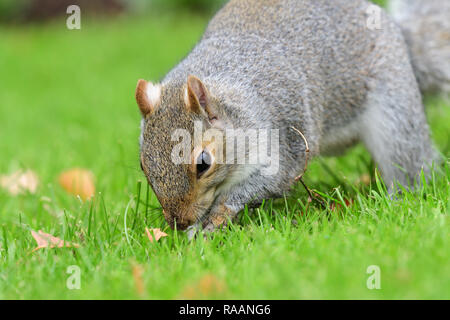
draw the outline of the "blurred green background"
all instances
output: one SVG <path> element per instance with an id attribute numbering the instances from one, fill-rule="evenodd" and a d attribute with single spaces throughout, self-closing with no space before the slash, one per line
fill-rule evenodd
<path id="1" fill-rule="evenodd" d="M 168 11 L 187 11 L 194 12 L 198 14 L 208 14 L 219 8 L 224 2 L 224 0 L 97 0 L 93 1 L 87 0 L 0 0 L 0 21 L 20 23 L 30 21 L 44 21 L 64 14 L 66 8 L 70 5 L 79 5 L 85 14 L 96 15 L 114 14 L 126 12 L 136 14 L 141 13 Z"/>
<path id="2" fill-rule="evenodd" d="M 203 14 L 210 14 L 219 8 L 225 3 L 225 0 L 97 0 L 95 1 L 85 0 L 0 0 L 0 21 L 7 22 L 21 22 L 33 20 L 47 20 L 63 14 L 68 6 L 73 4 L 78 5 L 89 14 L 107 14 L 123 12 L 141 13 L 168 11 L 188 11 L 192 13 Z M 375 0 L 374 2 L 380 5 L 384 5 L 386 0 Z"/>

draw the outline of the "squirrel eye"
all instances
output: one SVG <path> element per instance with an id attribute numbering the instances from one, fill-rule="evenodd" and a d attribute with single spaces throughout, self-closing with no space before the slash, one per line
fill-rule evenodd
<path id="1" fill-rule="evenodd" d="M 209 153 L 205 151 L 203 151 L 199 156 L 196 163 L 197 163 L 197 178 L 200 178 L 204 173 L 208 171 L 211 165 L 211 157 Z"/>

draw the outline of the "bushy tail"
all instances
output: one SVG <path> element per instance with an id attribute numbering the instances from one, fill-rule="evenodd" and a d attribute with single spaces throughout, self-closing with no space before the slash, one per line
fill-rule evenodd
<path id="1" fill-rule="evenodd" d="M 409 47 L 411 58 L 420 87 L 423 92 L 438 92 L 450 95 L 450 0 L 390 0 L 390 11 L 396 21 L 403 30 L 407 42 Z"/>

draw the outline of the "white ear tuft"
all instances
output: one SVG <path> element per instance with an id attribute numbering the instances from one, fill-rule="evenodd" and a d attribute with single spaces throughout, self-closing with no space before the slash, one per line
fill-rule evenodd
<path id="1" fill-rule="evenodd" d="M 161 85 L 154 85 L 150 82 L 143 80 L 139 80 L 136 89 L 136 94 L 135 94 L 138 105 L 143 117 L 145 117 L 152 113 L 157 105 L 160 103 L 161 97 Z"/>
<path id="2" fill-rule="evenodd" d="M 148 99 L 152 106 L 155 106 L 159 104 L 161 99 L 161 85 L 157 84 L 158 85 L 153 85 L 152 83 L 148 83 L 146 92 Z"/>
<path id="3" fill-rule="evenodd" d="M 191 105 L 189 95 L 188 89 L 186 86 L 184 93 L 184 101 L 186 106 L 190 108 Z"/>

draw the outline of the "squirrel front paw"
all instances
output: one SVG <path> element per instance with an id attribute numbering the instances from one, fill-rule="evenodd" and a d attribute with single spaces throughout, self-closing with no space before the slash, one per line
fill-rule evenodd
<path id="1" fill-rule="evenodd" d="M 188 228 L 187 233 L 188 231 L 188 239 L 192 240 L 201 228 L 205 233 L 210 233 L 215 231 L 221 228 L 225 228 L 227 226 L 228 222 L 232 220 L 237 216 L 237 212 L 229 208 L 226 205 L 222 204 L 210 210 L 212 211 L 205 220 L 200 224 L 202 225 L 197 224 L 192 226 Z"/>
<path id="2" fill-rule="evenodd" d="M 203 230 L 209 232 L 216 230 L 222 227 L 222 228 L 226 227 L 229 221 L 234 219 L 237 215 L 237 212 L 231 209 L 225 205 L 223 203 L 217 207 L 213 209 L 207 219 L 203 224 Z"/>

